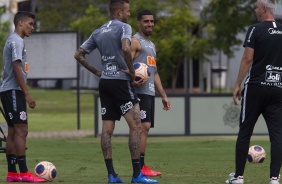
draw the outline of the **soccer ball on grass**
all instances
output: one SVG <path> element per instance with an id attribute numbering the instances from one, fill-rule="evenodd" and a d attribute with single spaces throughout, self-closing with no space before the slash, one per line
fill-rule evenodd
<path id="1" fill-rule="evenodd" d="M 57 172 L 56 168 L 51 162 L 45 161 L 41 161 L 43 162 L 40 162 L 35 166 L 34 171 L 35 175 L 46 180 L 47 181 L 53 181 L 56 176 Z"/>
<path id="2" fill-rule="evenodd" d="M 258 145 L 254 145 L 250 147 L 249 150 L 247 158 L 250 163 L 262 163 L 264 160 L 266 156 L 265 150 L 263 149 L 264 148 Z"/>

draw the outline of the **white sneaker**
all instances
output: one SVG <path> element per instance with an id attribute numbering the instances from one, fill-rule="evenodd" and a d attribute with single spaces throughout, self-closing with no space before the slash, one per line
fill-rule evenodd
<path id="1" fill-rule="evenodd" d="M 281 184 L 279 183 L 280 177 L 280 173 L 278 177 L 279 178 L 275 177 L 270 178 L 270 180 L 269 184 Z"/>
<path id="2" fill-rule="evenodd" d="M 226 180 L 226 184 L 243 184 L 244 183 L 244 179 L 243 176 L 239 176 L 236 178 L 234 177 L 235 173 L 230 173 L 229 177 L 230 175 L 230 179 Z"/>

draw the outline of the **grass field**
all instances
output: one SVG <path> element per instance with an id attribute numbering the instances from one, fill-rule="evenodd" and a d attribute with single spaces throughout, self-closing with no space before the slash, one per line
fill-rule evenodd
<path id="1" fill-rule="evenodd" d="M 164 184 L 217 184 L 224 183 L 228 177 L 229 173 L 234 171 L 234 151 L 236 136 L 190 136 L 188 137 L 150 137 L 148 141 L 146 156 L 146 163 L 155 170 L 162 172 L 161 177 L 154 177 Z M 59 139 L 28 138 L 27 160 L 30 171 L 39 162 L 45 160 L 52 162 L 57 168 L 58 173 L 56 179 L 51 183 L 79 184 L 92 184 L 107 183 L 107 174 L 100 147 L 100 139 L 92 136 L 81 138 Z M 76 93 L 71 90 L 53 90 L 31 89 L 31 93 L 37 102 L 37 107 L 33 110 L 29 109 L 29 130 L 40 132 L 47 131 L 76 130 Z M 266 160 L 261 164 L 251 164 L 247 163 L 244 177 L 246 184 L 259 184 L 268 183 L 270 155 L 268 137 L 264 136 L 257 136 L 252 138 L 251 144 L 259 144 L 265 148 L 267 155 Z M 126 183 L 129 183 L 132 175 L 132 170 L 129 151 L 126 137 L 113 137 L 113 155 L 115 170 Z M 93 93 L 81 93 L 81 129 L 93 129 L 94 115 L 94 110 Z M 4 184 L 7 166 L 4 154 L 0 154 L 0 182 Z"/>
<path id="2" fill-rule="evenodd" d="M 77 97 L 76 90 L 65 90 L 43 89 L 30 89 L 31 96 L 35 99 L 37 104 L 36 108 L 32 109 L 28 108 L 29 122 L 29 131 L 50 131 L 73 130 L 77 130 Z M 87 92 L 82 92 L 80 96 L 80 105 L 81 109 L 80 116 L 80 129 L 94 129 L 94 100 L 93 91 L 89 91 Z M 0 118 L 0 122 L 4 122 L 2 115 Z"/>
<path id="3" fill-rule="evenodd" d="M 164 184 L 203 184 L 217 184 L 224 183 L 230 172 L 234 171 L 234 151 L 235 137 L 154 137 L 149 139 L 146 159 L 147 163 L 154 169 L 162 172 L 161 177 L 153 177 Z M 57 168 L 57 177 L 52 183 L 63 183 L 70 184 L 107 183 L 107 171 L 103 159 L 98 138 L 90 137 L 69 139 L 28 139 L 27 159 L 29 168 L 32 169 L 40 161 L 46 160 L 54 163 Z M 126 183 L 130 183 L 130 179 L 132 174 L 132 170 L 129 152 L 127 145 L 127 138 L 123 137 L 113 137 L 113 152 L 114 164 L 116 171 Z M 254 137 L 251 144 L 258 144 L 264 147 L 267 153 L 267 157 L 264 163 L 260 164 L 253 164 L 247 163 L 245 174 L 245 184 L 259 184 L 268 183 L 269 163 L 269 145 L 267 137 Z M 6 163 L 4 153 L 0 158 L 0 183 L 4 183 L 6 171 Z"/>

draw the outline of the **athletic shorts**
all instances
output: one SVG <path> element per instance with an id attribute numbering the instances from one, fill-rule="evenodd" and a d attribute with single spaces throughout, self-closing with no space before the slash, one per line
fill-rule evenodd
<path id="1" fill-rule="evenodd" d="M 101 108 L 102 120 L 120 120 L 121 116 L 126 114 L 130 109 L 132 109 L 135 104 L 138 103 L 138 99 L 133 87 L 132 88 L 131 82 L 126 80 L 106 79 L 100 79 L 99 86 L 99 92 L 100 96 Z"/>
<path id="2" fill-rule="evenodd" d="M 7 124 L 12 127 L 17 123 L 27 124 L 27 109 L 25 96 L 21 90 L 7 90 L 9 91 L 1 92 L 0 95 L 2 104 L 6 118 Z"/>
<path id="3" fill-rule="evenodd" d="M 154 126 L 154 115 L 155 101 L 155 97 L 150 95 L 142 94 L 137 94 L 137 95 L 140 100 L 139 104 L 140 108 L 141 120 L 142 124 L 144 122 L 151 122 L 151 128 L 155 127 Z"/>

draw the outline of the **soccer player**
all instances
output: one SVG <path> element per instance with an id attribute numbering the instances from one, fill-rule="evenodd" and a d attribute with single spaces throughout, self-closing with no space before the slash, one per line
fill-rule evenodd
<path id="1" fill-rule="evenodd" d="M 34 29 L 34 23 L 35 15 L 28 12 L 18 12 L 14 18 L 15 32 L 7 38 L 3 51 L 3 72 L 0 91 L 1 100 L 7 121 L 8 127 L 8 133 L 6 143 L 6 156 L 8 167 L 8 171 L 6 179 L 7 182 L 28 182 L 32 183 L 45 182 L 45 180 L 37 177 L 28 171 L 28 168 L 26 162 L 26 138 L 28 134 L 28 130 L 27 109 L 26 104 L 27 102 L 30 108 L 35 108 L 36 104 L 35 100 L 30 95 L 26 83 L 28 71 L 28 64 L 26 59 L 27 55 L 25 50 L 24 37 L 29 37 Z M 20 173 L 17 173 L 16 162 L 18 162 Z"/>
<path id="2" fill-rule="evenodd" d="M 259 23 L 250 26 L 248 30 L 244 43 L 245 50 L 241 62 L 238 75 L 233 94 L 234 103 L 237 105 L 237 98 L 241 101 L 241 95 L 243 96 L 241 106 L 240 127 L 236 144 L 236 157 L 235 161 L 236 165 L 236 172 L 230 174 L 230 179 L 226 180 L 227 184 L 233 184 L 244 183 L 244 177 L 243 177 L 250 140 L 254 127 L 259 116 L 262 114 L 266 122 L 268 128 L 271 145 L 270 181 L 269 184 L 279 184 L 279 176 L 282 158 L 282 82 L 281 78 L 282 74 L 282 25 L 274 20 L 274 16 L 276 4 L 274 0 L 257 0 L 255 11 Z M 245 82 L 243 91 L 241 91 L 241 84 L 245 77 L 247 75 Z"/>
<path id="3" fill-rule="evenodd" d="M 144 63 L 149 66 L 149 68 L 151 75 L 149 80 L 142 85 L 135 87 L 137 95 L 140 100 L 139 105 L 140 103 L 141 119 L 143 130 L 141 136 L 140 154 L 140 158 L 142 173 L 147 176 L 156 176 L 161 175 L 161 173 L 153 170 L 148 167 L 145 163 L 145 155 L 147 138 L 150 128 L 154 126 L 154 118 L 155 96 L 155 88 L 162 98 L 163 108 L 165 110 L 170 110 L 171 106 L 166 94 L 164 90 L 157 70 L 156 55 L 156 51 L 155 46 L 150 40 L 154 26 L 154 18 L 152 12 L 148 10 L 143 10 L 138 13 L 137 22 L 138 28 L 138 32 L 132 37 L 131 52 L 132 58 L 134 59 L 134 63 L 136 62 L 140 62 Z"/>
<path id="4" fill-rule="evenodd" d="M 140 117 L 140 110 L 137 97 L 132 85 L 139 85 L 139 83 L 134 80 L 135 76 L 132 59 L 130 51 L 130 47 L 132 32 L 131 26 L 127 22 L 130 15 L 130 6 L 128 0 L 111 0 L 109 8 L 110 10 L 111 20 L 107 22 L 102 26 L 94 31 L 87 41 L 83 43 L 75 54 L 75 59 L 83 65 L 83 66 L 94 74 L 101 77 L 99 85 L 99 89 L 101 105 L 103 125 L 102 124 L 101 146 L 108 174 L 108 183 L 123 183 L 123 182 L 114 170 L 113 164 L 111 139 L 114 129 L 116 120 L 120 120 L 122 114 L 126 120 L 129 127 L 129 147 L 133 169 L 132 183 L 158 183 L 157 180 L 150 179 L 142 174 L 140 166 L 140 144 L 142 127 Z M 100 51 L 103 68 L 102 72 L 99 71 L 86 60 L 85 55 L 91 52 L 96 48 Z"/>

